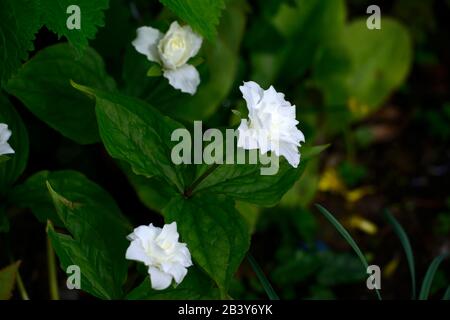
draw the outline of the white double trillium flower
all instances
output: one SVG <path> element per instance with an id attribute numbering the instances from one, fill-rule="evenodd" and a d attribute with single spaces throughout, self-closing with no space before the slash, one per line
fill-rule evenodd
<path id="1" fill-rule="evenodd" d="M 178 284 L 182 282 L 187 273 L 187 268 L 192 265 L 191 256 L 186 244 L 178 242 L 179 236 L 177 229 L 177 225 L 175 221 L 174 223 L 164 225 L 162 229 L 151 224 L 148 226 L 138 226 L 128 237 L 131 243 L 126 252 L 126 259 L 142 262 L 148 267 L 148 272 L 150 276 L 152 288 L 158 290 L 163 290 L 169 287 L 173 279 Z"/>
<path id="2" fill-rule="evenodd" d="M 165 36 L 157 29 L 150 27 L 141 27 L 137 29 L 137 37 L 132 43 L 135 48 L 138 52 L 147 56 L 148 60 L 159 63 L 162 67 L 164 77 L 168 79 L 169 83 L 175 88 L 192 95 L 195 93 L 200 82 L 200 77 L 198 72 L 194 66 L 187 64 L 188 60 L 196 55 L 200 49 L 202 44 L 202 37 L 196 33 L 188 25 L 180 26 L 175 20 L 171 25 Z"/>
<path id="3" fill-rule="evenodd" d="M 304 135 L 297 127 L 298 122 L 296 119 L 296 107 L 292 105 L 284 99 L 284 94 L 278 92 L 271 86 L 268 90 L 263 90 L 257 83 L 250 81 L 243 84 L 240 89 L 246 102 L 249 113 L 249 120 L 243 119 L 238 129 L 239 133 L 238 146 L 245 149 L 259 149 L 262 155 L 272 150 L 277 156 L 283 155 L 292 167 L 298 167 L 300 160 L 300 155 L 299 151 L 300 143 L 305 141 Z"/>
<path id="4" fill-rule="evenodd" d="M 8 125 L 4 124 L 5 123 L 0 123 L 0 157 L 1 155 L 10 154 L 14 154 L 15 152 L 8 143 L 9 138 L 11 137 L 12 133 L 8 128 Z"/>

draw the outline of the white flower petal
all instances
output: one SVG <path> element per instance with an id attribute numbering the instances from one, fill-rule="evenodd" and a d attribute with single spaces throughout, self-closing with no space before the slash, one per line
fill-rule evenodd
<path id="1" fill-rule="evenodd" d="M 8 125 L 4 124 L 5 123 L 0 123 L 0 156 L 3 155 L 10 154 L 14 154 L 15 152 L 8 143 L 9 138 L 11 137 L 12 133 L 8 128 Z"/>
<path id="2" fill-rule="evenodd" d="M 0 123 L 0 144 L 2 143 L 6 143 L 9 139 L 11 136 L 12 132 L 8 129 L 8 125 L 4 124 L 5 123 Z"/>
<path id="3" fill-rule="evenodd" d="M 198 72 L 195 67 L 188 64 L 186 64 L 181 67 L 177 69 L 171 70 L 164 70 L 164 77 L 168 79 L 171 86 L 182 91 L 183 92 L 188 93 L 192 95 L 196 93 L 197 88 L 200 83 L 200 77 Z"/>
<path id="4" fill-rule="evenodd" d="M 258 147 L 258 142 L 256 138 L 254 136 L 254 131 L 248 127 L 248 123 L 246 119 L 242 119 L 241 122 L 240 126 L 238 128 L 238 134 L 239 132 L 237 146 L 244 149 L 248 150 L 257 149 Z"/>
<path id="5" fill-rule="evenodd" d="M 297 168 L 300 162 L 300 154 L 298 149 L 299 148 L 292 145 L 293 144 L 280 143 L 279 155 L 281 155 L 285 157 L 289 164 L 295 168 Z"/>
<path id="6" fill-rule="evenodd" d="M 191 255 L 185 243 L 178 243 L 178 247 L 177 252 L 179 255 L 178 260 L 185 268 L 189 267 L 193 265 L 191 258 Z"/>
<path id="7" fill-rule="evenodd" d="M 180 264 L 172 264 L 172 265 L 168 271 L 168 273 L 172 275 L 173 278 L 177 284 L 181 283 L 187 274 L 187 269 L 183 266 Z"/>
<path id="8" fill-rule="evenodd" d="M 191 58 L 198 54 L 199 51 L 202 45 L 203 39 L 200 35 L 193 31 L 191 27 L 189 25 L 185 25 L 183 28 L 186 30 L 187 40 L 189 42 L 191 49 L 189 54 L 189 58 Z"/>
<path id="9" fill-rule="evenodd" d="M 172 222 L 171 224 L 167 224 L 162 228 L 161 232 L 157 237 L 155 240 L 159 242 L 169 242 L 174 244 L 178 242 L 179 236 L 178 232 L 177 231 L 177 226 L 176 222 Z"/>
<path id="10" fill-rule="evenodd" d="M 163 290 L 169 287 L 172 281 L 172 276 L 169 274 L 165 273 L 154 267 L 149 267 L 148 271 L 150 275 L 151 285 L 153 289 L 158 290 Z"/>
<path id="11" fill-rule="evenodd" d="M 159 42 L 163 35 L 159 30 L 151 27 L 144 27 L 137 28 L 137 35 L 136 39 L 132 43 L 132 44 L 138 52 L 147 56 L 148 60 L 160 63 L 159 55 L 157 46 Z"/>
<path id="12" fill-rule="evenodd" d="M 264 91 L 256 82 L 250 81 L 248 82 L 243 82 L 245 83 L 241 86 L 239 88 L 243 95 L 243 98 L 246 100 L 248 109 L 250 110 L 257 106 L 257 105 L 263 97 Z"/>
<path id="13" fill-rule="evenodd" d="M 151 261 L 151 260 L 142 246 L 139 240 L 136 240 L 132 241 L 127 249 L 125 257 L 127 258 L 125 259 L 132 260 L 142 262 L 147 265 L 150 265 Z"/>

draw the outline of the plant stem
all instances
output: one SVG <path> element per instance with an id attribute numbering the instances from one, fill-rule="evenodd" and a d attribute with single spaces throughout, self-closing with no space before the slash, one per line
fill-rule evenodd
<path id="1" fill-rule="evenodd" d="M 17 271 L 16 280 L 17 284 L 22 300 L 30 300 L 27 292 L 23 282 L 19 271 Z"/>
<path id="2" fill-rule="evenodd" d="M 47 249 L 48 275 L 49 285 L 50 299 L 53 300 L 59 300 L 59 295 L 57 277 L 57 273 L 55 259 L 55 254 L 49 237 L 47 234 Z"/>
<path id="3" fill-rule="evenodd" d="M 219 164 L 215 164 L 217 163 L 213 164 L 198 178 L 194 181 L 192 185 L 185 190 L 184 195 L 184 196 L 189 198 L 192 194 L 196 187 L 207 177 L 217 168 L 218 168 Z"/>

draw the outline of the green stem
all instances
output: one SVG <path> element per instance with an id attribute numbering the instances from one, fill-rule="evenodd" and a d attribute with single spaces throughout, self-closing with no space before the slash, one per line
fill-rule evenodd
<path id="1" fill-rule="evenodd" d="M 219 164 L 213 164 L 198 178 L 194 181 L 192 185 L 185 190 L 184 195 L 185 197 L 189 198 L 193 193 L 196 187 L 217 168 L 218 168 Z"/>
<path id="2" fill-rule="evenodd" d="M 30 300 L 27 292 L 23 282 L 19 271 L 17 271 L 16 280 L 19 291 L 22 299 L 25 300 Z"/>
<path id="3" fill-rule="evenodd" d="M 47 234 L 47 251 L 48 273 L 49 287 L 50 295 L 50 299 L 53 300 L 59 300 L 59 295 L 57 278 L 57 274 L 54 250 L 51 244 L 51 242 L 49 237 Z"/>

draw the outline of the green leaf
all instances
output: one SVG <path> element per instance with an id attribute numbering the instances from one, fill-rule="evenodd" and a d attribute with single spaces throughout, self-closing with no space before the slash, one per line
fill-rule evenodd
<path id="1" fill-rule="evenodd" d="M 94 38 L 98 28 L 104 25 L 104 15 L 103 11 L 108 8 L 109 0 L 98 0 L 94 1 L 90 0 L 40 0 L 40 3 L 43 17 L 43 21 L 48 29 L 56 33 L 59 37 L 63 36 L 67 38 L 77 52 L 79 56 L 88 45 L 88 40 Z M 68 19 L 72 14 L 72 12 L 67 13 L 67 8 L 72 5 L 77 5 L 80 10 L 80 29 L 68 29 L 67 24 Z"/>
<path id="2" fill-rule="evenodd" d="M 39 9 L 39 5 L 37 1 L 33 0 L 2 0 L 0 3 L 0 47 L 2 48 L 0 51 L 0 83 L 3 87 L 10 77 L 20 66 L 22 61 L 28 59 L 28 52 L 34 48 L 33 43 L 36 32 L 40 29 Z"/>
<path id="3" fill-rule="evenodd" d="M 217 284 L 221 290 L 222 295 L 226 294 L 230 280 L 239 266 L 249 247 L 250 238 L 248 227 L 242 216 L 237 212 L 234 206 L 234 201 L 226 197 L 222 197 L 207 193 L 196 195 L 188 199 L 181 196 L 174 197 L 164 209 L 163 214 L 167 223 L 176 221 L 183 242 L 186 242 L 196 265 L 200 266 Z"/>
<path id="4" fill-rule="evenodd" d="M 415 270 L 414 257 L 409 239 L 406 233 L 402 227 L 391 213 L 386 209 L 385 215 L 389 222 L 392 226 L 402 245 L 403 246 L 408 263 L 409 268 L 411 277 L 412 289 L 412 300 L 416 299 L 416 279 Z"/>
<path id="5" fill-rule="evenodd" d="M 48 224 L 47 232 L 64 271 L 71 265 L 79 265 L 81 273 L 81 286 L 83 290 L 97 297 L 105 299 L 117 299 L 123 297 L 122 286 L 126 280 L 128 263 L 125 258 L 125 252 L 128 244 L 126 238 L 131 229 L 128 223 L 111 197 L 99 187 L 81 176 L 78 183 L 73 186 L 65 184 L 74 173 L 68 173 L 62 184 L 53 186 L 47 181 L 47 187 L 58 215 L 65 228 L 70 232 L 71 236 L 55 232 L 51 223 Z"/>
<path id="6" fill-rule="evenodd" d="M 8 125 L 8 129 L 13 133 L 8 141 L 8 142 L 15 152 L 16 153 L 7 155 L 10 160 L 0 162 L 0 195 L 4 195 L 24 171 L 27 163 L 29 151 L 29 143 L 27 131 L 23 122 L 20 116 L 6 97 L 0 93 L 0 123 L 4 123 Z"/>
<path id="7" fill-rule="evenodd" d="M 72 198 L 83 197 L 88 191 L 90 196 L 107 206 L 109 211 L 120 216 L 120 210 L 115 203 L 112 197 L 99 186 L 91 181 L 82 174 L 76 171 L 66 170 L 61 171 L 42 171 L 35 174 L 29 178 L 22 184 L 17 186 L 8 194 L 9 200 L 19 207 L 31 209 L 33 213 L 40 222 L 45 223 L 49 220 L 55 225 L 60 227 L 64 225 L 60 219 L 56 211 L 51 197 L 48 191 L 46 183 L 49 182 L 52 187 L 56 190 L 64 190 L 64 195 L 68 198 Z M 121 223 L 127 225 L 127 221 L 123 219 Z"/>
<path id="8" fill-rule="evenodd" d="M 438 268 L 441 263 L 448 255 L 446 254 L 442 254 L 434 259 L 430 265 L 424 278 L 421 289 L 419 295 L 419 300 L 427 300 L 429 295 L 434 276 Z"/>
<path id="9" fill-rule="evenodd" d="M 206 38 L 211 41 L 213 40 L 216 34 L 216 26 L 218 25 L 221 12 L 225 7 L 224 0 L 159 0 L 161 2 L 193 28 L 194 30 L 198 32 Z"/>
<path id="10" fill-rule="evenodd" d="M 356 243 L 351 236 L 344 227 L 340 224 L 338 220 L 336 220 L 330 212 L 320 205 L 316 203 L 316 206 L 319 210 L 325 217 L 336 229 L 347 242 L 353 249 L 359 258 L 365 269 L 366 271 L 368 267 L 368 265 L 367 261 L 364 255 Z M 381 300 L 381 296 L 378 289 L 376 289 L 377 296 L 379 300 Z"/>
<path id="11" fill-rule="evenodd" d="M 0 270 L 0 300 L 8 300 L 11 298 L 12 294 L 15 284 L 16 276 L 21 262 L 19 261 L 18 261 Z"/>
<path id="12" fill-rule="evenodd" d="M 307 161 L 302 161 L 298 168 L 291 167 L 284 158 L 279 160 L 281 161 L 278 173 L 274 175 L 261 175 L 260 168 L 262 166 L 246 164 L 221 165 L 215 170 L 196 188 L 196 192 L 203 190 L 207 190 L 214 193 L 227 195 L 234 199 L 265 206 L 272 206 L 278 203 L 283 195 L 288 191 L 299 178 L 305 167 Z"/>
<path id="13" fill-rule="evenodd" d="M 174 165 L 171 159 L 171 149 L 175 144 L 171 140 L 171 135 L 174 130 L 183 126 L 169 118 L 162 115 L 151 106 L 140 100 L 115 93 L 110 93 L 85 87 L 74 83 L 73 86 L 82 92 L 95 97 L 97 118 L 101 138 L 107 150 L 112 157 L 129 163 L 135 173 L 148 177 L 159 176 L 175 186 L 181 191 L 184 184 L 180 166 Z"/>
<path id="14" fill-rule="evenodd" d="M 24 65 L 14 77 L 9 80 L 7 88 L 8 92 L 19 98 L 32 113 L 65 136 L 81 144 L 87 144 L 97 142 L 99 138 L 93 103 L 87 97 L 70 86 L 70 79 L 92 87 L 111 91 L 115 86 L 114 82 L 106 73 L 102 58 L 92 49 L 88 48 L 81 59 L 77 59 L 75 50 L 67 44 L 58 44 L 44 49 Z"/>
<path id="15" fill-rule="evenodd" d="M 152 289 L 149 277 L 146 277 L 142 283 L 127 295 L 127 300 L 208 300 L 219 299 L 220 296 L 217 287 L 215 287 L 213 282 L 200 270 L 197 267 L 193 266 L 188 269 L 188 274 L 180 285 L 166 289 L 161 291 Z"/>
<path id="16" fill-rule="evenodd" d="M 410 69 L 412 58 L 412 44 L 411 38 L 406 28 L 398 22 L 389 18 L 383 18 L 382 30 L 368 30 L 365 19 L 359 19 L 351 23 L 345 28 L 339 41 L 335 41 L 332 45 L 325 45 L 317 59 L 314 74 L 317 83 L 324 92 L 326 100 L 329 105 L 348 105 L 350 98 L 362 109 L 367 108 L 370 112 L 383 103 L 392 91 L 400 86 L 405 79 Z"/>
<path id="17" fill-rule="evenodd" d="M 252 255 L 248 254 L 247 258 L 253 270 L 256 274 L 264 289 L 270 300 L 279 300 L 279 298 L 275 291 L 262 270 L 255 260 Z"/>
<path id="18" fill-rule="evenodd" d="M 303 154 L 301 162 L 298 168 L 293 168 L 283 157 L 279 158 L 280 163 L 278 172 L 273 175 L 261 175 L 261 165 L 239 164 L 228 165 L 226 164 L 219 165 L 212 173 L 201 182 L 195 190 L 197 191 L 204 190 L 215 193 L 226 195 L 238 200 L 265 206 L 272 206 L 278 203 L 283 195 L 288 191 L 301 176 L 309 159 L 322 151 L 328 146 L 319 146 L 317 147 L 301 147 L 300 152 Z"/>

